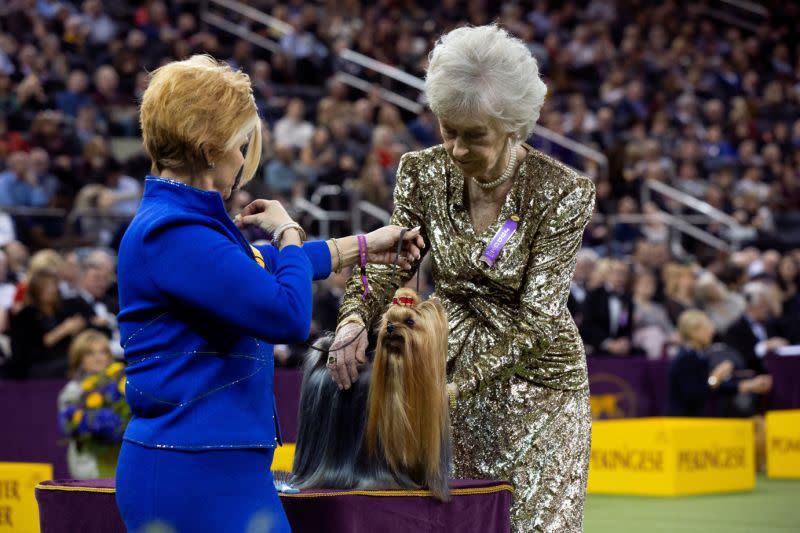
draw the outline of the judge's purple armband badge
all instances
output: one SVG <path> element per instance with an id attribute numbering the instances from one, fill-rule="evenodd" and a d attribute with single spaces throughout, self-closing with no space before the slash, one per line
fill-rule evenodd
<path id="1" fill-rule="evenodd" d="M 516 231 L 520 222 L 520 218 L 516 215 L 512 215 L 503 225 L 494 236 L 491 242 L 483 254 L 481 258 L 491 269 L 501 254 L 503 248 Z"/>

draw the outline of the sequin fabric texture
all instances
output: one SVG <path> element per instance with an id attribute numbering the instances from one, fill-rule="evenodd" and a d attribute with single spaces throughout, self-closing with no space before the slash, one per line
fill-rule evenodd
<path id="1" fill-rule="evenodd" d="M 527 153 L 496 221 L 482 233 L 475 232 L 465 202 L 465 179 L 441 146 L 403 155 L 398 171 L 392 224 L 408 227 L 421 226 L 432 265 L 435 292 L 447 312 L 450 330 L 448 345 L 448 379 L 457 384 L 460 396 L 457 407 L 451 415 L 455 447 L 454 476 L 464 478 L 506 479 L 515 483 L 515 502 L 511 512 L 514 531 L 581 531 L 591 425 L 584 346 L 565 304 L 584 228 L 593 214 L 594 187 L 591 181 L 546 155 L 526 146 Z M 360 276 L 355 275 L 349 280 L 339 316 L 340 320 L 355 313 L 370 324 L 383 311 L 395 289 L 409 280 L 414 271 L 395 271 L 386 266 L 370 265 L 367 269 L 371 292 L 364 302 Z M 514 215 L 520 218 L 519 228 L 507 242 L 493 268 L 480 259 L 498 229 Z"/>

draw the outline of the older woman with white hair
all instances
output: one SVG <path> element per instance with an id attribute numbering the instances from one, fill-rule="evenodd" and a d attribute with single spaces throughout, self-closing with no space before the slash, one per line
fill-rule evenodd
<path id="1" fill-rule="evenodd" d="M 581 531 L 589 455 L 591 422 L 585 354 L 580 336 L 566 304 L 583 231 L 592 214 L 595 194 L 592 182 L 566 166 L 523 143 L 531 133 L 547 93 L 536 63 L 525 45 L 495 25 L 457 29 L 443 36 L 431 53 L 425 88 L 431 109 L 438 117 L 444 144 L 404 155 L 398 168 L 392 224 L 421 228 L 432 262 L 436 293 L 447 311 L 450 329 L 447 362 L 455 451 L 455 475 L 464 478 L 506 478 L 516 486 L 512 520 L 514 531 Z M 333 378 L 346 390 L 357 377 L 359 366 L 365 362 L 366 328 L 380 313 L 397 287 L 407 282 L 414 272 L 395 273 L 388 267 L 369 266 L 365 281 L 359 273 L 350 280 L 343 303 L 329 365 Z"/>

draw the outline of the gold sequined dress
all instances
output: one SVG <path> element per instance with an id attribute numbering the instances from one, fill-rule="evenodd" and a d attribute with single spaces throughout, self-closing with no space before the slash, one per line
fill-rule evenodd
<path id="1" fill-rule="evenodd" d="M 581 530 L 590 445 L 591 422 L 584 346 L 565 304 L 584 228 L 593 213 L 594 187 L 591 181 L 550 157 L 525 145 L 527 152 L 496 221 L 482 233 L 477 235 L 465 206 L 465 179 L 441 146 L 403 155 L 398 171 L 392 223 L 407 227 L 421 226 L 427 251 L 432 254 L 432 269 L 435 292 L 446 309 L 449 323 L 448 379 L 457 384 L 461 395 L 452 415 L 455 477 L 510 480 L 515 486 L 512 526 L 518 532 L 549 531 L 562 533 Z M 414 275 L 412 271 L 399 274 L 383 265 L 367 267 L 371 292 L 364 302 L 360 276 L 356 273 L 349 282 L 338 318 L 358 313 L 368 324 L 383 311 L 395 289 Z M 492 269 L 479 259 L 497 231 L 514 214 L 521 221 Z"/>

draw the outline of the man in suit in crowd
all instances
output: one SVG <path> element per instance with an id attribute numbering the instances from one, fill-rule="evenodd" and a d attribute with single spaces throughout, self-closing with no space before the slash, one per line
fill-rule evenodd
<path id="1" fill-rule="evenodd" d="M 776 299 L 771 292 L 769 286 L 762 282 L 750 282 L 742 289 L 746 302 L 746 308 L 742 317 L 731 325 L 723 336 L 724 342 L 738 351 L 741 355 L 746 368 L 757 374 L 762 374 L 766 372 L 763 362 L 763 357 L 768 353 L 788 344 L 787 340 L 779 335 L 778 324 L 775 319 L 779 317 L 781 304 L 779 295 Z"/>
<path id="2" fill-rule="evenodd" d="M 585 248 L 578 251 L 575 271 L 573 279 L 570 283 L 570 292 L 568 297 L 567 306 L 577 325 L 580 327 L 582 320 L 582 308 L 589 290 L 587 285 L 590 274 L 595 267 L 598 259 L 597 253 L 590 249 Z"/>
<path id="3" fill-rule="evenodd" d="M 589 355 L 629 356 L 634 350 L 631 342 L 632 330 L 633 305 L 631 296 L 627 290 L 629 275 L 629 266 L 620 259 L 610 261 L 606 284 L 587 293 L 582 309 L 583 319 L 580 330 Z"/>

